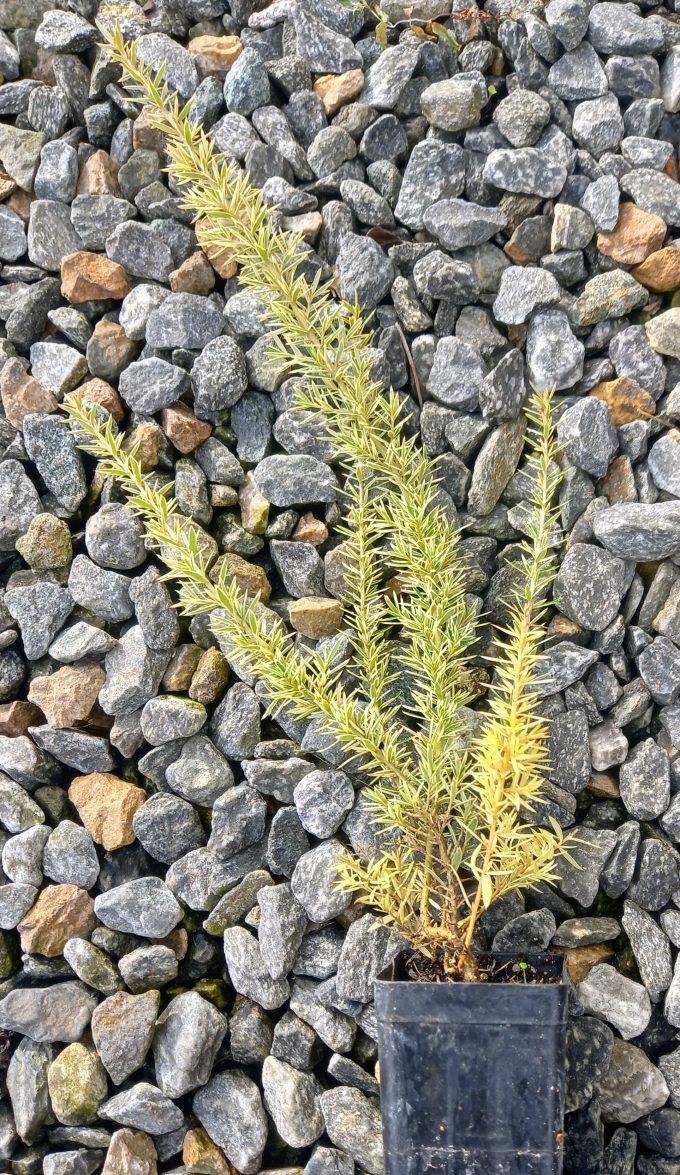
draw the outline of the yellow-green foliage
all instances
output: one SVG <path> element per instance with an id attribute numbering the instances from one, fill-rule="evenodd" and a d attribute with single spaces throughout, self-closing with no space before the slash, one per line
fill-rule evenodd
<path id="1" fill-rule="evenodd" d="M 452 973 L 469 974 L 475 968 L 469 952 L 479 914 L 502 894 L 553 879 L 563 836 L 556 824 L 548 830 L 530 823 L 546 765 L 546 729 L 538 714 L 534 691 L 546 598 L 553 575 L 556 518 L 553 501 L 559 480 L 549 393 L 533 395 L 529 441 L 532 490 L 519 581 L 511 602 L 511 621 L 493 656 L 494 676 L 478 738 L 470 740 L 470 650 L 477 636 L 476 608 L 467 592 L 459 531 L 445 510 L 431 464 L 416 440 L 404 434 L 402 405 L 393 390 L 386 394 L 372 372 L 371 337 L 359 308 L 337 300 L 329 283 L 307 281 L 299 270 L 305 247 L 300 237 L 280 230 L 260 194 L 235 164 L 224 159 L 159 76 L 146 69 L 118 30 L 108 39 L 110 55 L 123 67 L 123 82 L 135 97 L 152 108 L 154 125 L 165 133 L 170 172 L 181 187 L 186 206 L 209 227 L 209 243 L 238 262 L 240 280 L 265 304 L 273 365 L 299 379 L 296 407 L 316 414 L 339 453 L 345 472 L 345 623 L 351 637 L 351 661 L 338 667 L 331 644 L 300 656 L 280 620 L 257 600 L 243 595 L 224 569 L 215 582 L 210 578 L 211 546 L 201 528 L 181 515 L 168 492 L 160 492 L 103 410 L 74 400 L 67 408 L 80 445 L 100 460 L 100 474 L 118 480 L 176 586 L 184 614 L 210 613 L 212 628 L 233 664 L 262 682 L 274 714 L 283 709 L 299 718 L 315 719 L 355 757 L 371 781 L 367 793 L 377 820 L 389 830 L 384 851 L 371 862 L 347 856 L 339 882 L 397 926 L 423 954 L 442 957 Z M 408 683 L 408 703 L 397 699 L 397 678 Z M 397 590 L 384 590 L 388 578 Z"/>

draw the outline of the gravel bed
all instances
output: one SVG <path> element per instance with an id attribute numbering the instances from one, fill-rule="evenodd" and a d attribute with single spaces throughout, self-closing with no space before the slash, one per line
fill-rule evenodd
<path id="1" fill-rule="evenodd" d="M 262 310 L 224 259 L 208 259 L 163 170 L 163 142 L 129 100 L 97 45 L 96 21 L 121 20 L 148 63 L 160 63 L 222 150 L 247 168 L 285 225 L 305 234 L 308 273 L 335 274 L 338 292 L 374 311 L 376 370 L 397 389 L 439 471 L 448 506 L 464 526 L 471 587 L 490 619 L 501 622 L 524 517 L 524 404 L 529 386 L 556 387 L 566 474 L 560 497 L 565 543 L 542 688 L 554 762 L 539 818 L 582 829 L 582 840 L 555 887 L 503 902 L 486 915 L 480 945 L 502 950 L 565 949 L 573 986 L 565 1173 L 573 1175 L 668 1175 L 680 1171 L 680 440 L 680 3 L 496 0 L 447 24 L 460 51 L 400 26 L 382 49 L 362 11 L 327 0 L 74 0 L 55 11 L 48 0 L 4 0 L 0 5 L 0 839 L 0 1172 L 27 1175 L 257 1174 L 380 1175 L 381 1164 L 372 980 L 399 947 L 397 938 L 335 888 L 335 867 L 345 843 L 367 856 L 377 845 L 357 774 L 311 724 L 265 719 L 256 681 L 242 680 L 201 620 L 180 621 L 137 521 L 77 449 L 58 405 L 73 389 L 106 408 L 137 442 L 144 465 L 162 484 L 173 477 L 181 509 L 209 532 L 214 558 L 288 622 L 301 649 L 342 638 L 341 480 L 332 447 L 267 366 Z M 438 17 L 452 0 L 422 0 L 410 15 Z M 384 0 L 393 21 L 406 15 L 401 0 Z M 490 636 L 480 637 L 480 674 Z"/>

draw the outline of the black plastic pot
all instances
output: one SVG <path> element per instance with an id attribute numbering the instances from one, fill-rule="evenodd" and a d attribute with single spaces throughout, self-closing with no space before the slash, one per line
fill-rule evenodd
<path id="1" fill-rule="evenodd" d="M 562 958 L 544 955 L 526 957 L 545 978 L 559 976 L 559 983 L 494 983 L 416 982 L 400 979 L 399 961 L 375 983 L 375 999 L 379 1033 L 380 1076 L 386 1175 L 558 1175 L 562 1170 L 562 1129 L 564 1102 L 564 1058 L 567 1000 Z M 496 956 L 496 961 L 510 964 L 510 960 Z"/>

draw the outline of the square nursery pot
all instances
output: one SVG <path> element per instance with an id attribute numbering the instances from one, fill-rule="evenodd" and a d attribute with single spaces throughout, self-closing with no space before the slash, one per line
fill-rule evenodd
<path id="1" fill-rule="evenodd" d="M 536 955 L 525 958 L 545 982 L 416 982 L 405 979 L 402 956 L 375 982 L 375 1001 L 378 1025 L 381 1093 L 386 1175 L 558 1175 L 562 1170 L 562 1130 L 564 1103 L 564 1059 L 567 1007 L 567 989 L 561 956 Z M 517 957 L 494 956 L 495 963 L 517 964 Z"/>

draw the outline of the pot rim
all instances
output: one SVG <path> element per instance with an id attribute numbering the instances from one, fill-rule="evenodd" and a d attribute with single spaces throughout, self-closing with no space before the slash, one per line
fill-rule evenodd
<path id="1" fill-rule="evenodd" d="M 550 975 L 558 977 L 558 981 L 550 984 L 509 982 L 502 980 L 489 984 L 482 981 L 471 981 L 453 980 L 447 983 L 431 980 L 414 980 L 399 974 L 399 967 L 412 952 L 411 948 L 402 950 L 374 980 L 374 984 L 384 988 L 391 986 L 421 988 L 429 992 L 433 990 L 443 991 L 462 990 L 469 991 L 483 989 L 487 991 L 516 988 L 524 993 L 560 989 L 569 983 L 566 967 L 566 955 L 561 952 L 480 952 L 477 957 L 481 961 L 491 961 L 509 963 L 528 961 L 539 967 L 545 968 Z"/>

